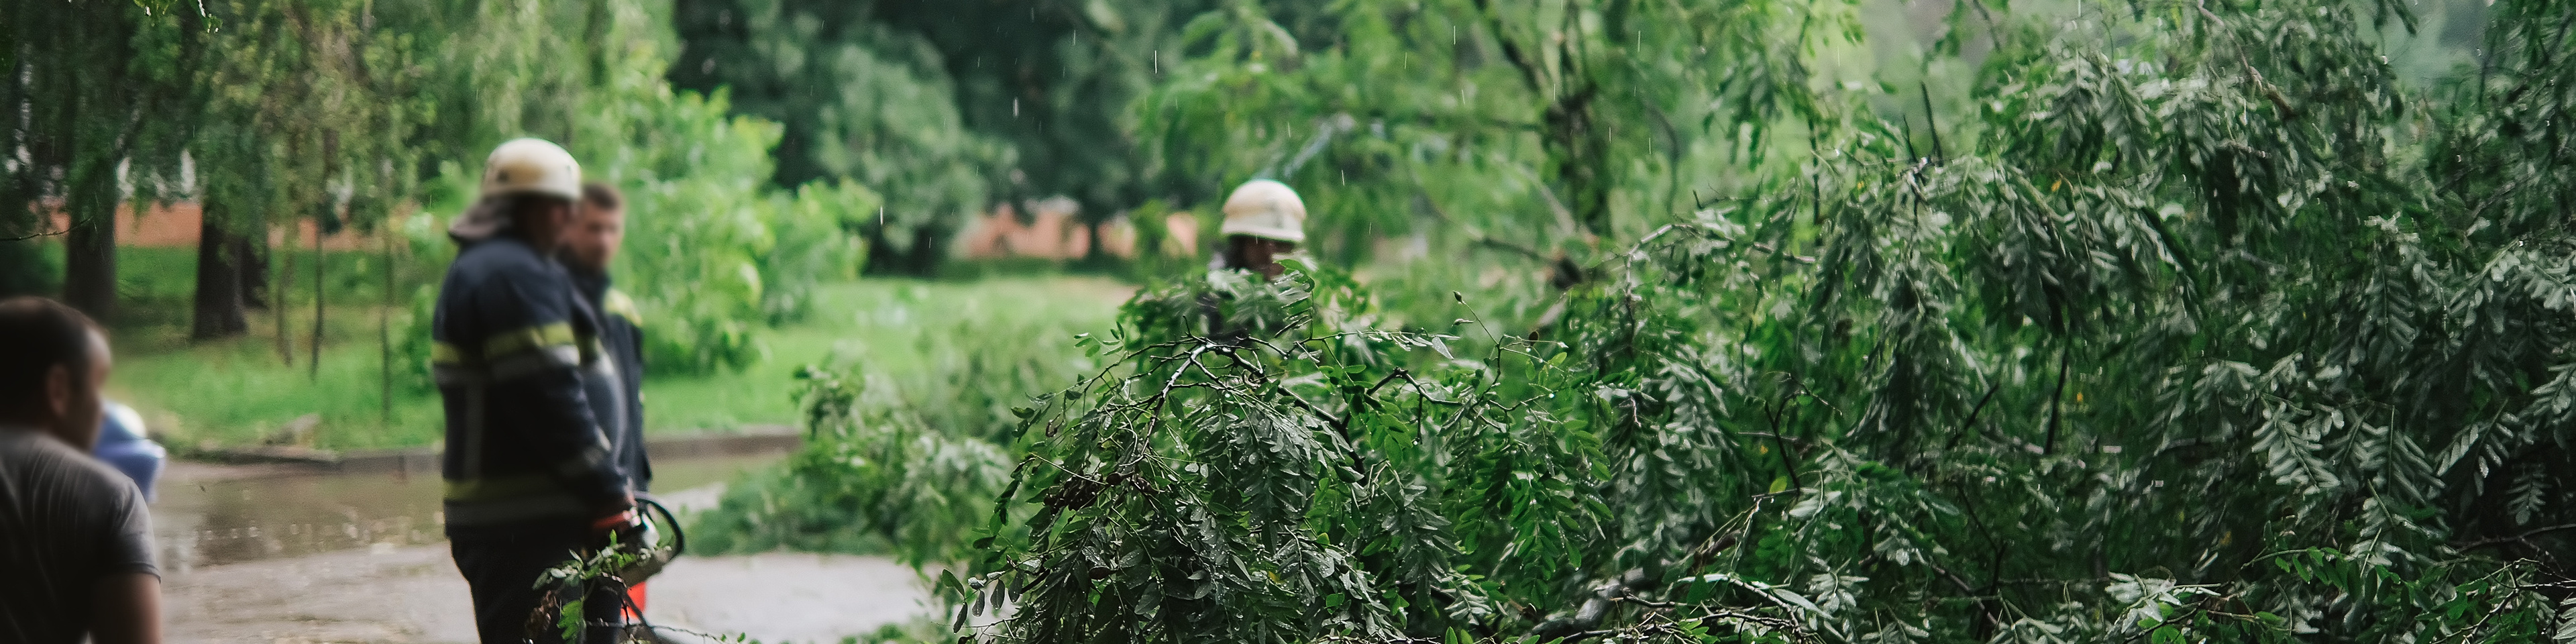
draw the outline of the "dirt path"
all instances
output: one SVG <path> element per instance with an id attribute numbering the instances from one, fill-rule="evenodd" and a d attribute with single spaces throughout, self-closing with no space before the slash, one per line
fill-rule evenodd
<path id="1" fill-rule="evenodd" d="M 344 551 L 287 559 L 201 567 L 167 577 L 164 601 L 169 641 L 177 643 L 466 643 L 474 640 L 466 588 L 443 545 Z M 834 642 L 924 614 L 927 596 L 911 570 L 884 558 L 776 553 L 757 556 L 683 557 L 653 581 L 648 616 L 655 621 L 718 634 L 742 633 L 762 642 Z"/>

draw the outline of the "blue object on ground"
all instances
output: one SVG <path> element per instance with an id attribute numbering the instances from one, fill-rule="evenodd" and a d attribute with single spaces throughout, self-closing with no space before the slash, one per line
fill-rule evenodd
<path id="1" fill-rule="evenodd" d="M 139 414 L 129 406 L 109 400 L 99 436 L 93 454 L 134 480 L 148 502 L 155 498 L 155 482 L 167 458 L 167 449 L 147 437 L 146 428 Z"/>

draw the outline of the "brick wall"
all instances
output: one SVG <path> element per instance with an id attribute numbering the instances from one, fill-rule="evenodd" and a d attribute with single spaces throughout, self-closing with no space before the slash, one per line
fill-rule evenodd
<path id="1" fill-rule="evenodd" d="M 194 202 L 178 202 L 169 204 L 156 204 L 139 213 L 130 204 L 119 206 L 116 217 L 117 242 L 119 246 L 164 248 L 193 248 L 198 244 L 203 214 L 200 205 Z M 373 250 L 380 248 L 374 236 L 346 231 L 323 239 L 323 248 L 334 251 Z M 294 229 L 298 248 L 311 248 L 315 227 L 310 219 L 299 219 Z M 48 230 L 61 230 L 68 225 L 68 215 L 60 207 L 59 201 L 45 204 L 52 213 Z M 272 244 L 283 243 L 286 231 L 282 228 L 271 228 L 270 239 Z"/>
<path id="2" fill-rule="evenodd" d="M 968 258 L 1030 257 L 1054 259 L 1075 259 L 1084 256 L 1090 245 L 1090 228 L 1076 220 L 1077 207 L 1072 200 L 1058 197 L 1032 203 L 1034 214 L 1024 224 L 1013 204 L 1002 204 L 970 225 L 959 237 L 955 251 L 958 256 Z M 1186 257 L 1197 255 L 1198 222 L 1189 213 L 1175 213 L 1161 222 L 1167 234 L 1163 250 L 1169 255 Z M 1102 224 L 1104 250 L 1119 257 L 1132 257 L 1136 254 L 1137 237 L 1133 222 L 1122 216 Z"/>

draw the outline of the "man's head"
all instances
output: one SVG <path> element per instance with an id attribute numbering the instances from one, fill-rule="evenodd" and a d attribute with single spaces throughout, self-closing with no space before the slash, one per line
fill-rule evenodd
<path id="1" fill-rule="evenodd" d="M 530 245 L 543 251 L 561 250 L 565 239 L 578 222 L 581 213 L 576 203 L 546 195 L 523 194 L 500 198 L 499 210 L 510 223 L 510 228 Z"/>
<path id="2" fill-rule="evenodd" d="M 11 340 L 0 343 L 0 424 L 31 428 L 57 437 L 81 450 L 93 448 L 104 415 L 100 389 L 112 365 L 106 338 L 86 316 L 56 301 L 35 297 L 0 299 L 0 336 Z"/>
<path id="3" fill-rule="evenodd" d="M 579 213 L 576 204 L 582 197 L 579 165 L 570 154 L 557 145 L 540 139 L 522 138 L 503 143 L 488 156 L 481 188 L 482 197 L 491 209 L 526 241 L 542 250 L 553 251 L 575 222 Z M 451 227 L 451 234 L 458 233 L 457 227 Z"/>
<path id="4" fill-rule="evenodd" d="M 577 222 L 564 237 L 563 254 L 568 263 L 577 268 L 594 272 L 605 272 L 622 244 L 625 217 L 623 197 L 615 188 L 605 184 L 596 182 L 583 185 L 582 213 Z"/>
<path id="5" fill-rule="evenodd" d="M 1307 214 L 1301 198 L 1289 187 L 1276 181 L 1258 178 L 1237 188 L 1223 204 L 1224 220 L 1219 232 L 1228 236 L 1227 248 L 1223 249 L 1228 266 L 1258 272 L 1266 278 L 1276 278 L 1284 271 L 1275 258 L 1293 251 L 1305 238 L 1303 228 Z"/>
<path id="6" fill-rule="evenodd" d="M 1246 235 L 1230 235 L 1226 250 L 1227 266 L 1256 272 L 1266 279 L 1274 279 L 1284 273 L 1284 267 L 1277 262 L 1277 257 L 1293 252 L 1297 248 L 1297 243 Z"/>

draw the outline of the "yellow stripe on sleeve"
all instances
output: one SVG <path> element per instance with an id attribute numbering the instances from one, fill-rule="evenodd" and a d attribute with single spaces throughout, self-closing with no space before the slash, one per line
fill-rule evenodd
<path id="1" fill-rule="evenodd" d="M 559 322 L 551 324 L 520 329 L 494 334 L 486 340 L 481 358 L 488 361 L 523 352 L 541 350 L 561 346 L 577 346 L 579 341 L 569 323 Z"/>

